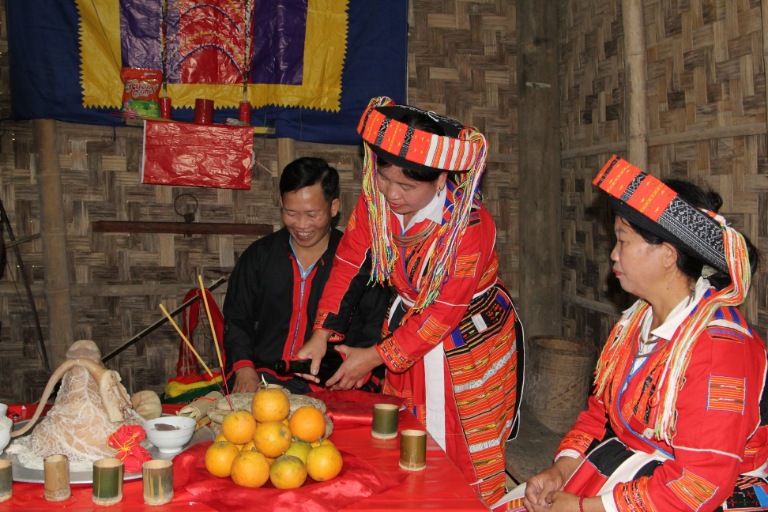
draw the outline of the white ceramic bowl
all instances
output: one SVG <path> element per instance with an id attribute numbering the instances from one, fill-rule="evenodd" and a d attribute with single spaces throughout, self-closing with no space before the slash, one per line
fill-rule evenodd
<path id="1" fill-rule="evenodd" d="M 163 416 L 152 420 L 145 421 L 143 424 L 148 440 L 162 453 L 176 453 L 181 451 L 184 446 L 189 442 L 195 430 L 196 420 L 187 417 L 177 416 Z M 155 430 L 155 424 L 165 424 L 179 427 L 179 430 Z"/>
<path id="2" fill-rule="evenodd" d="M 4 428 L 0 428 L 0 455 L 9 443 L 11 438 L 10 436 L 13 425 L 12 421 L 11 423 Z"/>

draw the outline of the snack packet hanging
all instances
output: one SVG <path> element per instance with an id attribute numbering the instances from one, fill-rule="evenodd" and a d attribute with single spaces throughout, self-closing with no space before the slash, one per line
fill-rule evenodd
<path id="1" fill-rule="evenodd" d="M 123 110 L 127 117 L 137 117 L 141 116 L 160 117 L 159 95 L 159 91 L 162 81 L 162 72 L 159 70 L 154 70 L 130 68 L 121 68 L 121 75 L 124 86 L 122 102 Z"/>

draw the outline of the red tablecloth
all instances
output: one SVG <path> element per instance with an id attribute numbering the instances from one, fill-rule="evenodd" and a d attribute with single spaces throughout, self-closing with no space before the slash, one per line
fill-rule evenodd
<path id="1" fill-rule="evenodd" d="M 488 510 L 440 447 L 428 435 L 427 454 L 427 468 L 419 472 L 410 472 L 404 483 L 379 495 L 362 500 L 342 510 L 349 511 L 381 511 L 430 509 L 434 511 L 451 510 L 484 511 Z M 336 430 L 330 438 L 339 449 L 356 455 L 383 472 L 405 471 L 399 468 L 399 440 L 378 440 L 370 437 L 371 426 L 358 425 Z M 54 503 L 43 500 L 43 484 L 14 483 L 12 500 L 0 504 L 0 509 L 55 510 L 93 510 L 104 509 L 93 504 L 91 486 L 72 486 L 72 498 L 63 502 Z M 148 507 L 143 504 L 141 480 L 124 483 L 124 497 L 121 503 L 109 510 L 189 510 L 214 511 L 210 507 L 196 502 L 194 497 L 187 491 L 175 491 L 173 502 L 163 507 Z M 424 428 L 409 411 L 402 411 L 399 422 L 399 429 Z M 252 508 L 254 504 L 244 504 L 244 508 Z"/>

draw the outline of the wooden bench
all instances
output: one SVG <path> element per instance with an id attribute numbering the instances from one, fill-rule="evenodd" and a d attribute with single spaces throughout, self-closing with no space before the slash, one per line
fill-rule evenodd
<path id="1" fill-rule="evenodd" d="M 522 484 L 536 474 L 550 467 L 554 459 L 554 455 L 561 440 L 562 436 L 555 433 L 538 421 L 528 409 L 524 406 L 521 412 L 521 425 L 517 438 L 506 443 L 506 472 L 516 484 Z"/>

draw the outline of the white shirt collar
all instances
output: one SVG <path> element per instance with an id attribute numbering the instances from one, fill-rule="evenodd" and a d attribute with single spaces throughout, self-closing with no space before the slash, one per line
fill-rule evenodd
<path id="1" fill-rule="evenodd" d="M 429 220 L 437 224 L 438 226 L 442 224 L 443 216 L 443 211 L 446 191 L 444 186 L 443 190 L 439 190 L 429 204 L 417 212 L 410 221 L 407 226 L 404 226 L 403 216 L 396 213 L 395 214 L 399 221 L 403 232 L 407 232 L 412 227 L 416 224 L 425 220 Z"/>
<path id="2" fill-rule="evenodd" d="M 648 341 L 649 335 L 667 340 L 671 340 L 678 328 L 698 304 L 705 293 L 712 286 L 706 278 L 700 277 L 695 286 L 693 299 L 687 297 L 680 301 L 667 317 L 663 324 L 652 331 L 650 329 L 653 319 L 653 314 L 650 307 L 642 320 L 640 336 L 643 341 Z M 629 308 L 625 313 L 635 309 L 638 303 Z"/>

